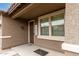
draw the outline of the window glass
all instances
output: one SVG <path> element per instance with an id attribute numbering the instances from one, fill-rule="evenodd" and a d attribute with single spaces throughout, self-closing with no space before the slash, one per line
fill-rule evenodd
<path id="1" fill-rule="evenodd" d="M 64 12 L 63 14 L 59 14 L 51 17 L 51 28 L 52 26 L 51 31 L 52 36 L 64 36 Z"/>
<path id="2" fill-rule="evenodd" d="M 40 19 L 40 23 L 41 35 L 49 35 L 49 18 L 42 18 L 44 19 Z"/>

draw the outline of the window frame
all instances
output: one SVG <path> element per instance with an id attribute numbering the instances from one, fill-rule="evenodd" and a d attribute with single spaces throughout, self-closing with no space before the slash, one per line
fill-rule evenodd
<path id="1" fill-rule="evenodd" d="M 47 39 L 56 38 L 56 40 L 60 41 L 64 41 L 62 40 L 58 40 L 58 38 L 63 39 L 64 39 L 64 36 L 52 36 L 51 29 L 52 31 L 51 26 L 52 26 L 51 23 L 51 16 L 53 16 L 63 13 L 65 14 L 65 9 L 61 9 L 63 10 L 59 10 L 49 14 L 38 17 L 38 38 Z M 48 36 L 42 35 L 41 34 L 41 30 L 40 23 L 40 19 L 46 18 L 46 17 L 50 18 L 48 19 L 49 23 L 49 35 Z M 64 25 L 65 27 L 65 23 L 64 21 Z M 65 34 L 65 29 L 64 32 Z"/>

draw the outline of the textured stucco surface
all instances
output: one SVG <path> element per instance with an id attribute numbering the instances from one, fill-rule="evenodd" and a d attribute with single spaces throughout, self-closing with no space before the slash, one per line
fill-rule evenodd
<path id="1" fill-rule="evenodd" d="M 79 56 L 79 54 L 69 51 L 65 51 L 64 55 L 65 53 L 65 56 Z"/>
<path id="2" fill-rule="evenodd" d="M 63 53 L 63 51 L 61 47 L 61 45 L 63 42 L 51 40 L 44 39 L 40 39 L 36 38 L 35 40 L 35 44 L 49 49 L 58 51 Z"/>
<path id="3" fill-rule="evenodd" d="M 66 4 L 65 15 L 65 39 L 66 37 L 65 42 L 67 42 L 72 44 L 76 44 L 79 45 L 79 4 L 75 3 L 74 4 L 72 3 L 68 3 Z"/>
<path id="4" fill-rule="evenodd" d="M 11 47 L 16 46 L 22 44 L 24 44 L 28 42 L 28 37 L 27 39 L 28 35 L 27 37 L 27 30 L 28 32 L 27 28 L 27 24 L 19 23 L 21 22 L 16 21 L 9 17 L 3 16 L 2 23 L 2 35 L 5 36 L 11 36 L 13 37 L 9 38 L 2 39 L 2 49 Z M 24 29 L 21 28 L 24 27 Z"/>
<path id="5" fill-rule="evenodd" d="M 68 3 L 66 4 L 65 13 L 65 42 L 70 43 L 68 44 L 79 45 L 79 4 L 77 3 L 72 4 L 74 3 Z M 74 56 L 72 55 L 77 56 L 79 55 L 79 54 L 69 51 L 65 51 L 65 55 L 70 56 Z M 74 46 L 73 50 L 75 48 Z"/>

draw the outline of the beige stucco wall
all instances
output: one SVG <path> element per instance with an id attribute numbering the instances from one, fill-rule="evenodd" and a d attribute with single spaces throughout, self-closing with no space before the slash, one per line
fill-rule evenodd
<path id="1" fill-rule="evenodd" d="M 77 53 L 76 53 L 69 51 L 65 51 L 64 55 L 65 53 L 65 56 L 79 56 L 79 54 Z"/>
<path id="2" fill-rule="evenodd" d="M 73 3 L 75 4 L 71 3 L 67 3 L 66 5 L 65 14 L 65 43 L 67 43 L 75 45 L 79 45 L 79 3 Z M 65 55 L 79 55 L 79 54 L 75 54 L 74 52 L 66 51 L 65 50 Z M 74 47 L 75 48 L 70 48 L 72 49 L 76 48 Z"/>
<path id="3" fill-rule="evenodd" d="M 45 39 L 41 39 L 35 38 L 35 43 L 34 41 L 35 44 L 40 46 L 43 47 L 53 50 L 55 50 L 63 53 L 63 49 L 62 51 L 61 46 L 62 42 L 58 41 L 50 40 Z"/>
<path id="4" fill-rule="evenodd" d="M 5 36 L 11 36 L 13 37 L 9 38 L 4 39 L 6 38 L 2 39 L 2 47 L 3 49 L 6 48 L 12 47 L 17 45 L 24 44 L 28 42 L 27 40 L 28 40 L 27 32 L 28 32 L 27 28 L 27 24 L 24 24 L 14 20 L 11 18 L 7 16 L 8 17 L 4 16 L 3 15 L 2 26 L 2 35 Z M 21 28 L 24 27 L 24 29 Z"/>
<path id="5" fill-rule="evenodd" d="M 67 39 L 64 41 L 72 44 L 78 44 L 79 46 L 79 4 L 75 3 L 74 4 L 72 3 L 68 3 L 66 4 L 66 8 L 65 12 L 66 10 L 65 15 L 65 38 Z"/>

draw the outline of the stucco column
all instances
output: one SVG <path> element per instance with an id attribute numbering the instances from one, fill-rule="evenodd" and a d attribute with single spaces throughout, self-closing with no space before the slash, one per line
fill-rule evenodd
<path id="1" fill-rule="evenodd" d="M 79 4 L 75 3 L 68 3 L 66 4 L 65 13 L 65 41 L 62 45 L 62 49 L 66 50 L 65 51 L 65 55 L 79 55 Z M 70 51 L 71 51 L 71 52 L 70 53 Z"/>

